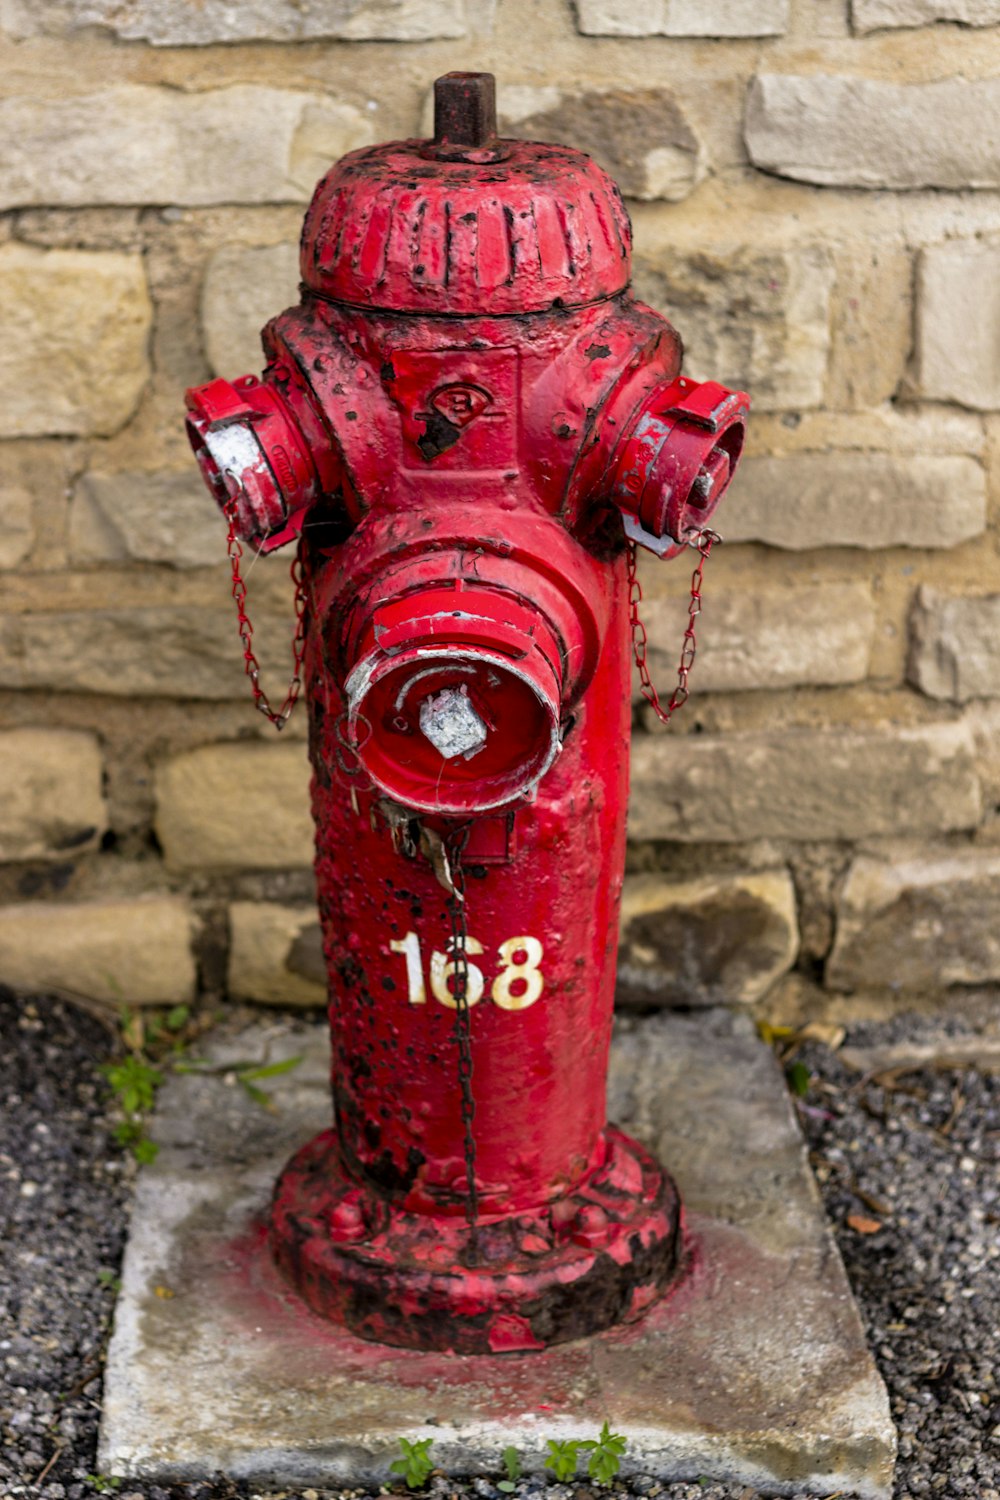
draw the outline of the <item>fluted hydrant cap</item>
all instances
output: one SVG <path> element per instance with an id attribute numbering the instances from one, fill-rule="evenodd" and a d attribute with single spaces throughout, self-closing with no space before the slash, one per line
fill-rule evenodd
<path id="1" fill-rule="evenodd" d="M 325 298 L 364 307 L 410 312 L 499 315 L 585 305 L 625 290 L 630 280 L 631 226 L 616 184 L 590 157 L 569 147 L 496 137 L 492 74 L 458 74 L 436 80 L 436 137 L 386 143 L 347 154 L 318 184 L 303 227 L 300 274 L 306 287 Z"/>

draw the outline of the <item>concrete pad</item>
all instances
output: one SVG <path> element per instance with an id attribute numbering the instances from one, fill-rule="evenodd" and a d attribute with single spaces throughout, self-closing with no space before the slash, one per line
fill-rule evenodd
<path id="1" fill-rule="evenodd" d="M 274 1179 L 292 1150 L 328 1123 L 327 1046 L 323 1029 L 305 1023 L 261 1025 L 214 1050 L 217 1062 L 303 1054 L 299 1067 L 269 1083 L 280 1112 L 270 1116 L 219 1077 L 173 1077 L 161 1092 L 153 1132 L 162 1149 L 155 1164 L 141 1173 L 106 1374 L 99 1462 L 104 1473 L 165 1483 L 217 1474 L 285 1486 L 385 1482 L 401 1436 L 434 1438 L 433 1459 L 450 1474 L 499 1473 L 505 1445 L 520 1447 L 526 1472 L 541 1470 L 546 1438 L 592 1437 L 605 1419 L 629 1441 L 622 1471 L 679 1479 L 739 1480 L 774 1495 L 850 1493 L 876 1500 L 890 1495 L 895 1442 L 886 1393 L 866 1347 L 860 1319 L 822 1209 L 780 1070 L 746 1018 L 703 1011 L 695 1018 L 674 1013 L 619 1020 L 612 1057 L 610 1117 L 658 1152 L 677 1180 L 687 1205 L 686 1274 L 671 1295 L 638 1324 L 540 1353 L 477 1357 L 417 1353 L 366 1344 L 312 1316 L 278 1277 L 264 1245 L 263 1217 Z"/>

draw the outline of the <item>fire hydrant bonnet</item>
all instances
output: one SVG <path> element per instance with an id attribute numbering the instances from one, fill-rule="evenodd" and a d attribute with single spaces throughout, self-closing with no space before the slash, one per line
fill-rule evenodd
<path id="1" fill-rule="evenodd" d="M 351 153 L 335 165 L 318 186 L 307 215 L 301 243 L 301 277 L 306 288 L 323 298 L 365 307 L 408 313 L 509 315 L 583 306 L 624 292 L 630 280 L 631 228 L 616 184 L 590 158 L 570 148 L 525 141 L 503 141 L 508 154 L 493 167 L 465 161 L 426 160 L 426 142 L 415 140 L 378 145 Z"/>

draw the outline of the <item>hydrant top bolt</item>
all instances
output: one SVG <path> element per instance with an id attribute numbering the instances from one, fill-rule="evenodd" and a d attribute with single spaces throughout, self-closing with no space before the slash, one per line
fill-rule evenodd
<path id="1" fill-rule="evenodd" d="M 440 693 L 426 697 L 420 706 L 419 717 L 421 731 L 446 760 L 460 756 L 470 759 L 487 741 L 487 728 L 468 697 L 467 689 L 463 685 L 457 688 L 446 687 Z"/>
<path id="2" fill-rule="evenodd" d="M 497 145 L 497 124 L 495 100 L 495 78 L 491 73 L 451 72 L 436 79 L 434 84 L 435 128 L 432 154 L 440 159 L 484 161 L 483 152 L 493 153 Z"/>

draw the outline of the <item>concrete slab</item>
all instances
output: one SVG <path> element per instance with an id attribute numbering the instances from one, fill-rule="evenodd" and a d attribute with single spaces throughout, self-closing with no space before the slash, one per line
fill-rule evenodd
<path id="1" fill-rule="evenodd" d="M 707 1012 L 621 1019 L 611 1069 L 611 1117 L 657 1151 L 675 1174 L 687 1205 L 687 1272 L 676 1290 L 638 1325 L 544 1352 L 487 1358 L 421 1354 L 366 1345 L 306 1311 L 270 1266 L 261 1222 L 274 1178 L 293 1148 L 328 1123 L 327 1048 L 323 1029 L 308 1024 L 259 1026 L 213 1053 L 216 1062 L 303 1054 L 302 1064 L 270 1085 L 281 1113 L 268 1115 L 220 1077 L 173 1077 L 162 1090 L 153 1129 L 162 1152 L 140 1178 L 106 1375 L 100 1461 L 103 1472 L 164 1482 L 216 1474 L 281 1485 L 385 1482 L 400 1437 L 432 1437 L 437 1465 L 454 1474 L 498 1472 L 505 1445 L 519 1446 L 528 1472 L 541 1469 L 546 1437 L 592 1437 L 605 1419 L 629 1441 L 623 1469 L 673 1480 L 705 1477 L 743 1481 L 768 1494 L 850 1492 L 874 1500 L 889 1497 L 895 1446 L 887 1396 L 865 1344 L 861 1322 L 820 1203 L 780 1071 L 744 1017 Z"/>

